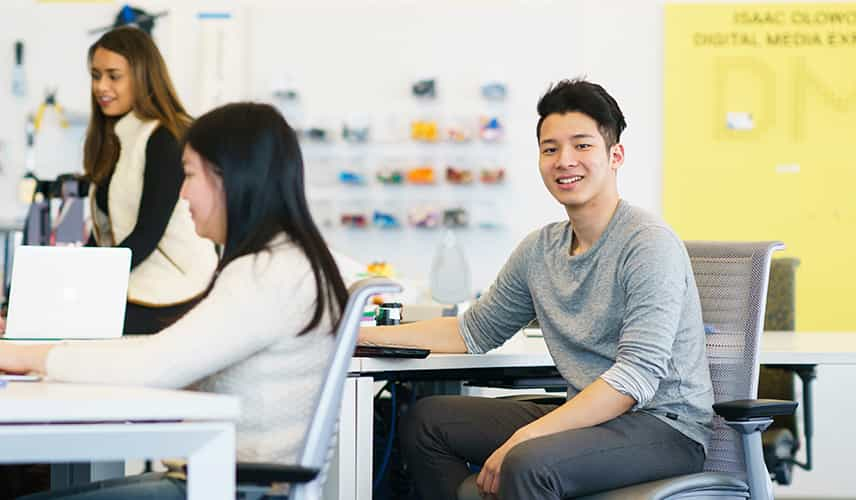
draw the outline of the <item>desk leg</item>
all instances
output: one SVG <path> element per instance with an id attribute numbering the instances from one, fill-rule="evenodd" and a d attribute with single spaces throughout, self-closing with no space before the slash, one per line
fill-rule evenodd
<path id="1" fill-rule="evenodd" d="M 81 484 L 89 482 L 89 463 L 57 463 L 50 465 L 51 477 L 51 490 L 62 490 L 77 484 Z"/>
<path id="2" fill-rule="evenodd" d="M 58 490 L 78 485 L 109 479 L 125 477 L 125 463 L 121 461 L 113 462 L 73 463 L 51 464 L 51 490 Z"/>
<path id="3" fill-rule="evenodd" d="M 323 496 L 324 500 L 356 500 L 357 496 L 356 479 L 356 465 L 355 460 L 357 453 L 356 437 L 357 433 L 357 416 L 356 411 L 358 377 L 348 377 L 346 380 L 342 399 L 336 447 L 329 471 L 329 475 L 324 485 Z"/>
<path id="4" fill-rule="evenodd" d="M 236 486 L 235 471 L 235 432 L 233 424 L 225 424 L 217 431 L 211 433 L 210 437 L 203 445 L 188 456 L 187 500 L 234 499 Z"/>
<path id="5" fill-rule="evenodd" d="M 373 491 L 373 437 L 374 415 L 374 379 L 370 377 L 358 377 L 357 381 L 356 394 L 356 464 L 356 500 L 371 500 Z"/>

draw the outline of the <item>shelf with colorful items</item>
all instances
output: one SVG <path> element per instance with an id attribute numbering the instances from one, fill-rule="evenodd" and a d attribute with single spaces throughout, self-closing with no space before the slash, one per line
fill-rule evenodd
<path id="1" fill-rule="evenodd" d="M 384 186 L 416 185 L 429 186 L 441 183 L 444 177 L 443 164 L 439 150 L 427 151 L 409 150 L 404 146 L 395 146 L 383 144 L 349 145 L 344 146 L 325 143 L 314 143 L 304 148 L 307 181 L 311 186 L 322 187 L 330 187 L 338 185 L 349 187 L 361 187 L 373 184 Z M 459 183 L 454 171 L 450 171 L 446 177 L 450 183 Z M 323 136 L 326 134 L 318 131 L 317 136 Z"/>
<path id="2" fill-rule="evenodd" d="M 410 226 L 414 228 L 425 230 L 430 230 L 437 229 L 441 227 L 459 229 L 469 228 L 470 222 L 469 208 L 466 204 L 458 203 L 443 204 L 438 202 L 428 202 L 422 201 L 411 206 L 407 213 L 407 219 Z"/>
<path id="3" fill-rule="evenodd" d="M 357 145 L 365 145 L 376 141 L 376 131 L 372 124 L 372 117 L 367 113 L 351 113 L 343 117 L 337 117 L 322 115 L 303 119 L 301 114 L 301 120 L 296 128 L 297 136 L 303 147 L 328 146 L 340 144 Z"/>
<path id="4" fill-rule="evenodd" d="M 505 137 L 505 119 L 503 115 L 484 113 L 470 116 L 464 115 L 447 116 L 440 118 L 427 114 L 421 114 L 411 118 L 409 129 L 411 142 L 419 144 L 457 144 L 461 145 L 478 143 L 487 144 L 498 144 L 503 142 Z"/>
<path id="5" fill-rule="evenodd" d="M 407 228 L 426 230 L 442 227 L 495 229 L 502 228 L 502 218 L 490 216 L 496 211 L 479 209 L 490 204 L 498 204 L 507 196 L 506 189 L 495 189 L 505 181 L 505 169 L 490 162 L 481 164 L 473 163 L 460 167 L 461 163 L 449 164 L 445 167 L 445 178 L 438 178 L 434 166 L 426 166 L 427 161 L 408 163 L 397 160 L 382 163 L 375 173 L 375 178 L 371 178 L 365 165 L 354 159 L 344 175 L 340 171 L 339 186 L 310 190 L 310 201 L 320 200 L 320 204 L 326 206 L 323 225 L 330 229 L 341 228 L 356 230 L 378 229 L 383 230 L 397 230 Z M 469 215 L 474 211 L 484 214 L 476 217 Z"/>
<path id="6" fill-rule="evenodd" d="M 451 142 L 461 146 L 411 149 L 413 145 L 439 143 L 439 124 L 413 125 L 412 143 L 371 142 L 374 136 L 368 121 L 344 123 L 340 134 L 333 133 L 334 128 L 322 121 L 302 130 L 302 140 L 307 142 L 303 148 L 309 184 L 319 186 L 339 184 L 352 187 L 369 185 L 375 182 L 384 186 L 409 185 L 432 186 L 445 182 L 452 185 L 501 184 L 505 178 L 505 168 L 496 162 L 490 165 L 488 156 L 498 156 L 502 150 L 484 149 L 484 146 L 468 147 L 476 136 L 485 137 L 487 142 L 500 143 L 505 132 L 498 118 L 482 117 L 480 125 L 476 125 L 476 120 L 457 117 L 445 131 Z M 473 168 L 474 163 L 482 164 L 477 170 Z M 397 156 L 397 160 L 389 161 L 389 156 Z M 376 166 L 372 169 L 367 167 L 372 164 Z"/>
<path id="7" fill-rule="evenodd" d="M 333 144 L 339 142 L 353 144 L 414 142 L 431 144 L 444 142 L 457 143 L 469 143 L 476 140 L 486 143 L 499 143 L 504 139 L 505 125 L 504 113 L 508 92 L 507 84 L 500 79 L 487 78 L 478 87 L 477 93 L 481 98 L 481 112 L 468 115 L 459 113 L 438 119 L 441 115 L 449 113 L 448 105 L 454 102 L 469 103 L 475 102 L 470 98 L 462 96 L 446 96 L 445 100 L 440 99 L 439 79 L 432 77 L 416 79 L 409 84 L 409 93 L 417 109 L 408 120 L 401 114 L 389 113 L 382 116 L 375 113 L 353 111 L 335 117 L 327 116 L 310 117 L 299 88 L 292 75 L 282 75 L 272 94 L 272 100 L 295 128 L 302 143 L 307 144 Z"/>
<path id="8" fill-rule="evenodd" d="M 409 185 L 418 186 L 435 186 L 442 184 L 457 186 L 472 186 L 478 183 L 493 186 L 503 184 L 506 178 L 506 170 L 500 161 L 492 158 L 482 158 L 474 159 L 470 156 L 446 155 L 444 159 L 426 158 L 410 160 L 395 158 L 382 160 L 374 173 L 374 182 L 381 186 L 392 187 Z M 355 186 L 371 184 L 371 177 L 365 170 L 363 165 L 357 163 L 355 168 L 340 172 L 340 179 L 343 184 Z"/>
<path id="9" fill-rule="evenodd" d="M 338 166 L 336 176 L 338 183 L 345 186 L 356 187 L 363 187 L 371 184 L 371 173 L 368 164 L 368 157 L 364 154 L 355 153 L 339 157 L 337 162 Z"/>
<path id="10" fill-rule="evenodd" d="M 430 147 L 435 150 L 444 145 L 471 146 L 482 145 L 487 146 L 504 144 L 506 121 L 502 113 L 475 113 L 468 115 L 459 114 L 440 117 L 433 113 L 413 113 L 409 114 L 391 114 L 377 117 L 373 120 L 366 116 L 357 120 L 344 118 L 338 121 L 328 117 L 316 118 L 304 127 L 297 130 L 299 139 L 304 150 L 310 153 L 320 148 L 335 149 L 341 146 L 352 147 L 392 146 L 413 147 Z"/>
<path id="11" fill-rule="evenodd" d="M 454 143 L 468 143 L 478 140 L 485 143 L 498 143 L 503 141 L 505 129 L 504 106 L 508 93 L 507 83 L 496 79 L 488 79 L 479 86 L 479 93 L 485 103 L 483 111 L 475 116 L 460 114 L 446 116 L 442 119 L 437 119 L 440 99 L 439 83 L 437 78 L 423 78 L 414 81 L 410 87 L 412 97 L 422 106 L 424 111 L 410 121 L 410 139 L 416 142 L 429 143 L 449 142 Z"/>
<path id="12" fill-rule="evenodd" d="M 424 202 L 413 205 L 408 212 L 408 221 L 412 227 L 423 229 L 437 229 L 441 227 L 453 229 L 475 229 L 496 230 L 502 228 L 504 219 L 499 208 L 499 204 L 492 200 L 476 200 L 465 202 Z"/>
<path id="13" fill-rule="evenodd" d="M 374 229 L 384 232 L 395 232 L 407 228 L 415 230 L 433 230 L 441 228 L 494 230 L 502 228 L 504 219 L 498 210 L 499 202 L 488 200 L 466 202 L 444 201 L 421 201 L 409 202 L 401 200 L 384 200 L 375 204 L 365 200 L 345 200 L 335 204 L 328 202 L 313 203 L 313 213 L 319 225 L 329 230 L 338 229 L 365 231 Z"/>
<path id="14" fill-rule="evenodd" d="M 450 185 L 457 186 L 474 186 L 478 184 L 489 186 L 496 186 L 503 185 L 506 180 L 506 170 L 502 161 L 498 158 L 491 156 L 453 156 L 445 162 L 445 182 Z"/>

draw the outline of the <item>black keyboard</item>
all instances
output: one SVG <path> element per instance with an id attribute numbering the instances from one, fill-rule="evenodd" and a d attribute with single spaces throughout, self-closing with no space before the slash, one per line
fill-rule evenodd
<path id="1" fill-rule="evenodd" d="M 355 350 L 354 357 L 374 357 L 397 358 L 426 358 L 430 353 L 429 349 L 397 347 L 368 345 L 357 345 Z"/>

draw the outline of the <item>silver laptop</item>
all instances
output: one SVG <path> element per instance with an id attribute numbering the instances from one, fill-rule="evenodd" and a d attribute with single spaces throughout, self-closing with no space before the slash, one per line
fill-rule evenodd
<path id="1" fill-rule="evenodd" d="M 126 248 L 23 246 L 16 249 L 13 265 L 5 339 L 100 339 L 121 337 L 123 330 L 131 256 L 131 251 Z"/>

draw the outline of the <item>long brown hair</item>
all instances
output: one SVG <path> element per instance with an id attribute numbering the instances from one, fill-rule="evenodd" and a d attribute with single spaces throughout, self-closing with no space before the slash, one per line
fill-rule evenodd
<path id="1" fill-rule="evenodd" d="M 191 122 L 191 118 L 179 100 L 172 83 L 165 63 L 160 52 L 149 35 L 135 27 L 120 27 L 103 34 L 88 50 L 88 63 L 90 67 L 96 49 L 102 48 L 123 56 L 129 63 L 133 85 L 134 103 L 131 111 L 143 120 L 157 120 L 179 141 Z M 113 126 L 121 118 L 107 116 L 102 113 L 94 94 L 90 92 L 92 110 L 84 147 L 84 171 L 91 181 L 100 184 L 111 176 L 119 155 L 120 145 Z"/>

